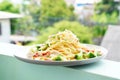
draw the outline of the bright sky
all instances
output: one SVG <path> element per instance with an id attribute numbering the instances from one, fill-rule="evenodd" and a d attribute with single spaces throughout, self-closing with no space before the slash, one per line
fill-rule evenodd
<path id="1" fill-rule="evenodd" d="M 14 3 L 15 3 L 19 4 L 22 3 L 22 0 L 10 0 Z M 4 0 L 0 0 L 0 2 L 2 1 Z"/>

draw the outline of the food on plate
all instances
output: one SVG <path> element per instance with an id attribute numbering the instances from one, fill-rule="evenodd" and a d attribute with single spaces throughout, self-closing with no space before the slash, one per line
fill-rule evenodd
<path id="1" fill-rule="evenodd" d="M 31 48 L 27 56 L 29 56 L 27 57 L 34 60 L 49 61 L 71 61 L 82 60 L 92 58 L 94 58 L 102 55 L 102 52 L 99 50 L 94 48 L 90 48 L 86 46 L 79 42 L 79 40 L 76 35 L 71 32 L 72 31 L 66 30 L 62 32 L 58 32 L 57 34 L 51 35 L 50 35 L 48 39 L 45 43 L 36 45 Z"/>

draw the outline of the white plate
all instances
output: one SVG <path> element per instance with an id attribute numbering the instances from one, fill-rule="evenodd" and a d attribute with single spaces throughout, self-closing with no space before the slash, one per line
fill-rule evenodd
<path id="1" fill-rule="evenodd" d="M 82 65 L 91 63 L 96 62 L 103 58 L 107 55 L 108 51 L 104 48 L 105 47 L 99 46 L 88 44 L 82 44 L 88 47 L 89 48 L 93 48 L 99 50 L 103 53 L 102 56 L 99 56 L 97 57 L 84 60 L 72 61 L 46 61 L 34 60 L 27 58 L 28 50 L 29 52 L 29 47 L 24 48 L 26 47 L 24 47 L 19 49 L 19 52 L 16 52 L 16 54 L 14 54 L 15 57 L 20 60 L 30 63 L 36 64 L 49 65 L 65 66 L 69 66 Z"/>

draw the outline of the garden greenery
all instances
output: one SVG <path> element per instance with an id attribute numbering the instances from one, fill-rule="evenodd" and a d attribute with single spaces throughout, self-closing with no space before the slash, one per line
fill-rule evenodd
<path id="1" fill-rule="evenodd" d="M 56 23 L 52 26 L 47 28 L 42 31 L 40 36 L 38 36 L 37 41 L 33 42 L 35 44 L 39 44 L 45 42 L 48 38 L 48 36 L 56 33 L 60 31 L 64 31 L 66 29 L 72 31 L 76 36 L 77 34 L 77 38 L 78 37 L 80 42 L 83 43 L 92 43 L 93 34 L 91 30 L 89 28 L 82 25 L 78 22 L 72 21 L 61 21 L 57 23 Z"/>

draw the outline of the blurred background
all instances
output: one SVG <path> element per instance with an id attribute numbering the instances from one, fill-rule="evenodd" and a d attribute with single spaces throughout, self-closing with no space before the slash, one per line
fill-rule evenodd
<path id="1" fill-rule="evenodd" d="M 105 33 L 106 33 L 107 29 L 109 25 L 119 25 L 120 19 L 120 0 L 0 0 L 0 42 L 8 42 L 19 45 L 28 45 L 42 43 L 46 41 L 49 35 L 62 31 L 66 29 L 70 30 L 77 35 L 81 43 L 88 43 L 93 44 L 100 45 Z"/>

